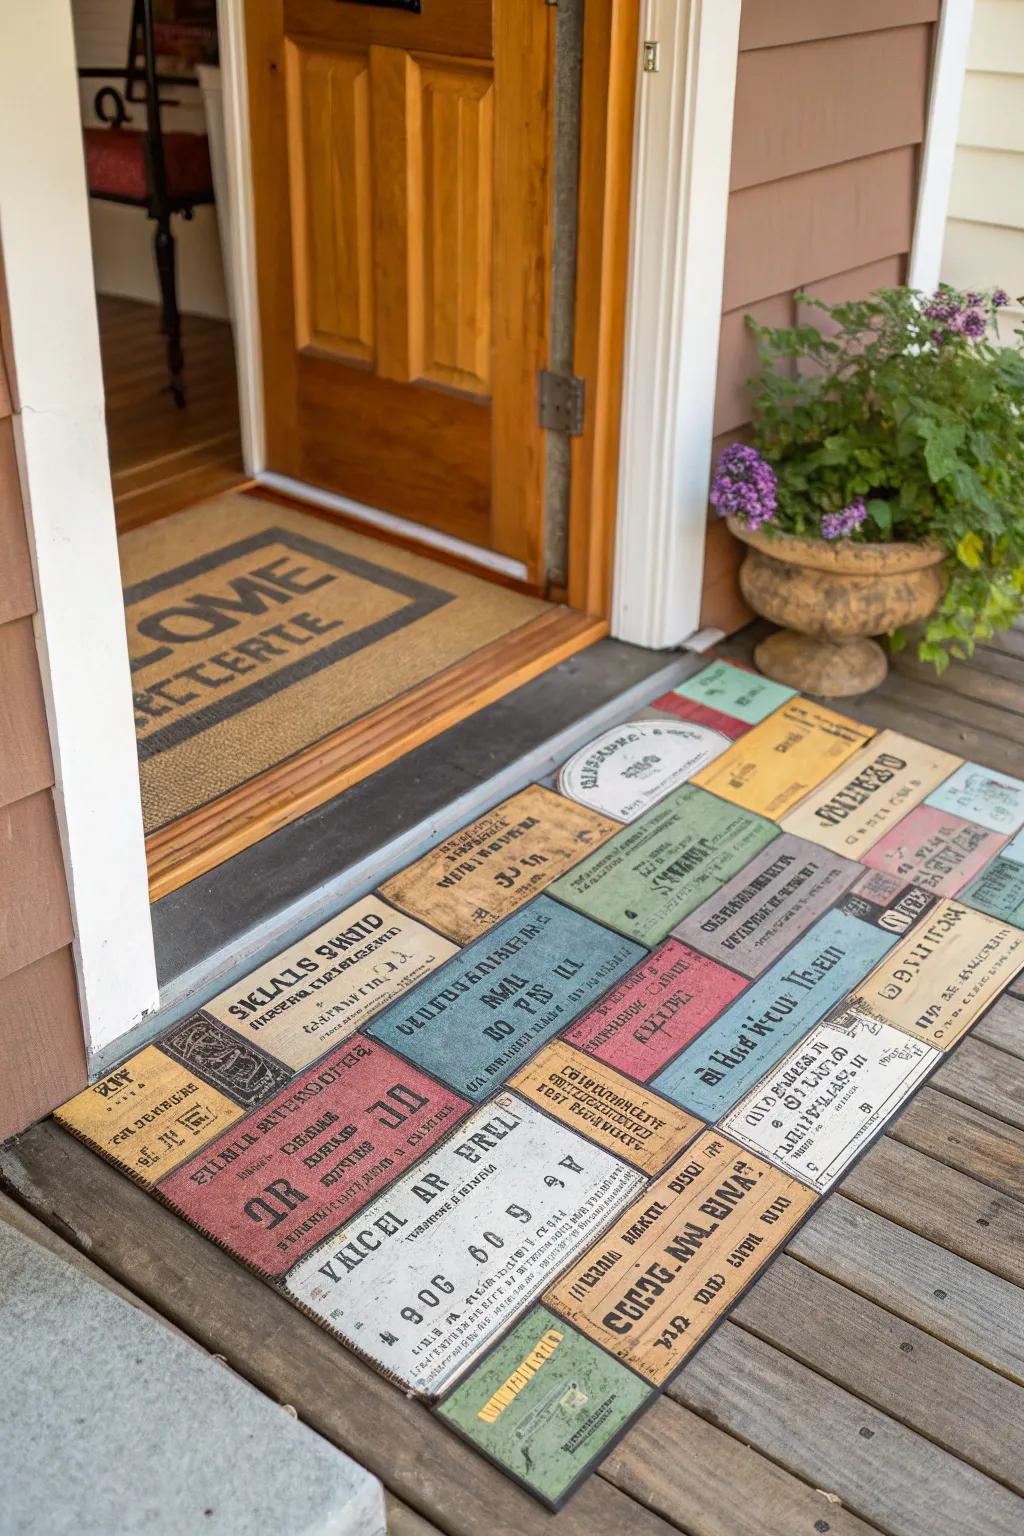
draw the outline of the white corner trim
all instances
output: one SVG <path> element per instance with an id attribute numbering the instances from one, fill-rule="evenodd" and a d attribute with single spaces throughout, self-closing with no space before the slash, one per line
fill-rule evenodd
<path id="1" fill-rule="evenodd" d="M 94 1055 L 158 1004 L 129 668 L 109 466 L 75 61 L 69 0 L 5 0 L 0 55 L 0 228 L 20 414 L 15 426 L 39 608 L 35 625 L 56 777 L 54 792 L 75 927 L 74 954 L 88 1053 Z"/>
<path id="2" fill-rule="evenodd" d="M 640 38 L 660 43 L 660 71 L 639 74 L 635 133 L 626 350 L 612 622 L 613 635 L 651 648 L 675 645 L 699 626 L 721 305 L 741 0 L 644 0 Z"/>
<path id="3" fill-rule="evenodd" d="M 221 69 L 230 214 L 229 262 L 232 276 L 234 336 L 239 397 L 243 464 L 252 477 L 266 468 L 264 398 L 257 276 L 246 46 L 244 15 L 245 0 L 217 0 L 220 65 Z"/>
<path id="4" fill-rule="evenodd" d="M 942 256 L 975 0 L 943 0 L 936 31 L 927 117 L 920 172 L 914 234 L 907 278 L 911 287 L 931 292 L 939 281 Z"/>

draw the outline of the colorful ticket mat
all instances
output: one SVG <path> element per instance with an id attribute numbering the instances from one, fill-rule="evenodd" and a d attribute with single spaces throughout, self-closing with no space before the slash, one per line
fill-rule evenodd
<path id="1" fill-rule="evenodd" d="M 492 809 L 381 886 L 382 894 L 392 903 L 427 922 L 460 944 L 467 944 L 521 906 L 619 829 L 617 823 L 535 784 Z"/>
<path id="2" fill-rule="evenodd" d="M 435 1396 L 449 1386 L 495 1334 L 539 1296 L 551 1279 L 633 1199 L 646 1180 L 637 1170 L 556 1122 L 513 1093 L 503 1093 L 473 1115 L 444 1145 L 424 1158 L 353 1223 L 334 1233 L 291 1270 L 285 1282 L 290 1295 L 393 1379 L 422 1395 Z"/>
<path id="3" fill-rule="evenodd" d="M 560 792 L 599 813 L 628 824 L 672 790 L 680 786 L 728 747 L 730 738 L 706 726 L 673 721 L 637 720 L 607 730 L 573 757 L 561 769 L 557 781 Z"/>
<path id="4" fill-rule="evenodd" d="M 57 1120 L 403 1389 L 428 1401 L 442 1424 L 552 1508 L 559 1506 L 684 1363 L 919 1086 L 1024 969 L 1024 783 L 887 729 L 879 733 L 730 662 L 716 660 L 599 734 L 560 768 L 554 789 L 534 784 L 511 796 L 263 963 L 195 1008 L 56 1112 Z"/>
<path id="5" fill-rule="evenodd" d="M 871 738 L 872 730 L 803 698 L 794 698 L 765 719 L 693 779 L 696 784 L 749 811 L 778 821 Z"/>

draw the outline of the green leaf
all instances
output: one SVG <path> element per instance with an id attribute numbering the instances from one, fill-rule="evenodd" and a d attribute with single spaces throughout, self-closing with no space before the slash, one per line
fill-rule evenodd
<path id="1" fill-rule="evenodd" d="M 866 503 L 867 513 L 884 540 L 888 539 L 892 533 L 893 513 L 893 507 L 891 502 L 878 498 L 871 498 Z"/>
<path id="2" fill-rule="evenodd" d="M 984 541 L 975 531 L 970 530 L 961 537 L 956 547 L 956 554 L 962 564 L 972 569 L 980 568 L 982 555 L 984 551 Z"/>

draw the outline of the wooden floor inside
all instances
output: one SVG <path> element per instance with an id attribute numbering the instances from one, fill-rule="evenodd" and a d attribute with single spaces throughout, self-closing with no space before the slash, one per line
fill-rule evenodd
<path id="1" fill-rule="evenodd" d="M 160 330 L 160 312 L 157 306 L 102 294 L 97 299 L 109 445 L 118 532 L 124 532 L 244 483 L 241 453 L 237 383 L 231 326 L 226 322 L 198 316 L 183 316 L 187 404 L 177 408 L 169 392 L 164 338 Z"/>
<path id="2" fill-rule="evenodd" d="M 1024 982 L 975 1029 L 809 1221 L 726 1321 L 561 1513 L 553 1517 L 290 1305 L 50 1121 L 34 1128 L 0 1156 L 3 1179 L 19 1201 L 142 1299 L 380 1476 L 393 1499 L 391 1531 L 406 1536 L 527 1536 L 552 1531 L 575 1536 L 878 1536 L 1018 1536 L 1024 1528 L 1024 1070 Z M 1024 634 L 1013 632 L 940 682 L 904 661 L 878 693 L 848 703 L 849 713 L 880 726 L 889 724 L 995 767 L 1020 771 L 1024 726 Z M 720 650 L 748 660 L 756 631 L 745 631 Z"/>

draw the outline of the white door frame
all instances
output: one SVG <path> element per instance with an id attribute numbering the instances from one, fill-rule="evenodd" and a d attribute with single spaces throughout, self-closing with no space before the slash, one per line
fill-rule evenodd
<path id="1" fill-rule="evenodd" d="M 73 36 L 69 0 L 5 0 L 0 32 L 0 230 L 17 387 L 16 439 L 39 608 L 34 621 L 55 770 L 55 799 L 75 930 L 73 951 L 89 1061 L 157 1006 L 158 995 L 148 889 L 129 665 L 115 533 Z"/>
<path id="2" fill-rule="evenodd" d="M 961 107 L 974 12 L 974 0 L 943 0 L 936 30 L 925 137 L 923 145 L 913 241 L 907 279 L 909 286 L 930 292 L 938 285 L 950 198 Z"/>
<path id="3" fill-rule="evenodd" d="M 741 0 L 644 0 L 641 37 L 658 45 L 658 71 L 639 74 L 636 111 L 625 368 L 611 633 L 622 639 L 656 649 L 679 644 L 699 626 L 724 263 Z"/>

